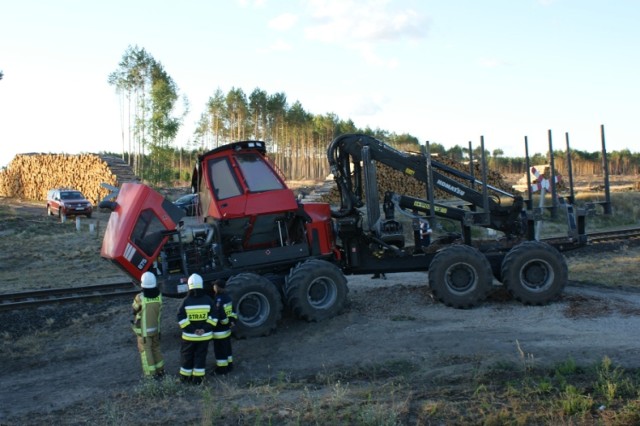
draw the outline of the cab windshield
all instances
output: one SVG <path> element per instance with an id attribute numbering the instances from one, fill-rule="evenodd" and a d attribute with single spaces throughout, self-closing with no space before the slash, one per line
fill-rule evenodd
<path id="1" fill-rule="evenodd" d="M 260 192 L 284 189 L 282 182 L 273 171 L 260 156 L 254 153 L 242 153 L 235 156 L 250 192 Z"/>
<path id="2" fill-rule="evenodd" d="M 285 189 L 284 185 L 275 173 L 265 162 L 262 157 L 254 153 L 237 153 L 235 158 L 249 191 L 253 193 Z M 244 192 L 233 171 L 229 157 L 223 157 L 211 160 L 208 164 L 210 172 L 211 180 L 214 189 L 216 200 L 222 200 L 240 195 Z"/>

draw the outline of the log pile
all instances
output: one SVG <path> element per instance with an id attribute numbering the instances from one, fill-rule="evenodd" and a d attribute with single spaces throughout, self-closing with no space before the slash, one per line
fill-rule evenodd
<path id="1" fill-rule="evenodd" d="M 423 199 L 427 199 L 427 190 L 425 184 L 383 164 L 376 163 L 379 199 L 383 201 L 385 191 L 390 191 L 398 194 L 411 196 Z M 506 182 L 504 177 L 500 173 L 493 171 L 487 171 L 487 183 L 492 186 L 510 193 L 514 192 L 513 188 Z M 470 171 L 469 165 L 461 163 L 445 157 L 439 157 L 437 161 L 469 175 Z M 338 190 L 335 186 L 319 200 L 334 205 L 340 204 L 340 200 Z M 452 195 L 435 187 L 434 199 L 451 199 Z M 473 174 L 476 180 L 482 181 L 482 173 L 481 168 L 478 164 L 474 164 L 474 170 Z M 471 184 L 467 180 L 442 172 L 446 176 L 462 183 L 470 188 Z M 481 191 L 481 187 L 475 185 L 476 190 Z"/>
<path id="2" fill-rule="evenodd" d="M 80 190 L 92 204 L 97 205 L 103 198 L 109 194 L 109 190 L 101 187 L 100 183 L 106 183 L 113 186 L 119 186 L 122 182 L 130 180 L 137 180 L 128 165 L 121 160 L 111 157 L 102 157 L 92 154 L 69 155 L 65 154 L 43 154 L 31 153 L 16 155 L 6 168 L 0 174 L 0 196 L 33 200 L 46 200 L 48 190 L 56 188 L 70 188 Z"/>

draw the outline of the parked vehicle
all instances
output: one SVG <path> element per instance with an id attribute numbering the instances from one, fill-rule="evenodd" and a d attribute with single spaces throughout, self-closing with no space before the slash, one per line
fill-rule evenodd
<path id="1" fill-rule="evenodd" d="M 185 210 L 187 216 L 196 216 L 198 213 L 199 198 L 198 194 L 187 194 L 177 199 L 174 203 L 177 206 Z"/>
<path id="2" fill-rule="evenodd" d="M 93 206 L 84 196 L 80 191 L 73 189 L 58 188 L 49 190 L 47 194 L 47 213 L 50 217 L 54 215 L 62 219 L 68 216 L 85 216 L 90 219 L 93 211 Z"/>

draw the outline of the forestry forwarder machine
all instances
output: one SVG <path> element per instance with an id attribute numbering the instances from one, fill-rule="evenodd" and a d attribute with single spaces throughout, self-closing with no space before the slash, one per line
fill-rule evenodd
<path id="1" fill-rule="evenodd" d="M 219 147 L 199 156 L 193 172 L 192 190 L 199 194 L 199 214 L 193 222 L 188 222 L 184 211 L 145 184 L 123 182 L 114 201 L 104 200 L 99 207 L 112 209 L 100 255 L 112 261 L 139 283 L 142 274 L 149 270 L 156 274 L 162 294 L 172 297 L 183 297 L 187 292 L 187 277 L 198 272 L 208 284 L 218 279 L 224 279 L 240 318 L 234 332 L 238 338 L 267 335 L 275 329 L 285 306 L 297 317 L 310 321 L 320 321 L 337 315 L 345 304 L 348 292 L 346 275 L 419 271 L 428 271 L 428 282 L 435 297 L 446 305 L 458 308 L 470 308 L 484 300 L 492 289 L 494 277 L 518 300 L 526 304 L 543 305 L 561 294 L 568 277 L 566 261 L 559 251 L 585 244 L 584 213 L 575 214 L 571 206 L 566 206 L 569 225 L 568 237 L 554 243 L 534 241 L 535 215 L 523 209 L 523 198 L 483 183 L 472 176 L 432 159 L 429 154 L 401 152 L 374 138 L 359 134 L 347 134 L 335 138 L 328 147 L 328 158 L 341 199 L 339 209 L 332 210 L 328 203 L 303 203 L 285 183 L 283 176 L 267 157 L 265 143 L 260 141 L 241 141 Z M 435 223 L 435 216 L 460 223 L 460 232 L 438 238 L 424 251 L 406 243 L 402 222 L 396 219 L 395 212 L 410 218 L 421 217 Z M 378 195 L 376 163 L 381 163 L 427 185 L 427 200 L 387 191 L 381 203 Z M 499 231 L 505 235 L 485 242 L 472 241 L 472 225 Z M 456 197 L 456 203 L 438 203 L 433 200 L 434 186 Z"/>

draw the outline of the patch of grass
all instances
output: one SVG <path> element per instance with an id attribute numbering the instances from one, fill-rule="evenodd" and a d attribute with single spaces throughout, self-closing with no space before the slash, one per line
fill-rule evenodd
<path id="1" fill-rule="evenodd" d="M 555 366 L 555 371 L 556 375 L 566 376 L 575 374 L 578 372 L 578 368 L 577 364 L 573 358 L 569 356 L 566 360 L 559 363 Z"/>
<path id="2" fill-rule="evenodd" d="M 626 376 L 624 370 L 620 367 L 614 367 L 610 358 L 605 356 L 599 365 L 596 366 L 595 371 L 596 380 L 594 384 L 595 395 L 602 398 L 607 405 L 611 405 L 615 401 L 620 398 L 632 398 L 637 396 L 637 391 L 632 379 Z"/>
<path id="3" fill-rule="evenodd" d="M 277 380 L 257 386 L 252 383 L 239 383 L 232 377 L 210 380 L 201 386 L 190 386 L 168 377 L 161 381 L 146 380 L 127 392 L 114 395 L 100 408 L 90 407 L 92 421 L 98 424 L 138 424 L 141 417 L 149 424 L 179 424 L 308 425 L 351 424 L 355 425 L 458 424 L 509 425 L 550 424 L 581 425 L 585 424 L 622 425 L 640 424 L 640 404 L 637 392 L 639 370 L 627 371 L 615 366 L 608 357 L 593 366 L 581 366 L 569 358 L 563 362 L 551 367 L 536 367 L 523 371 L 517 364 L 497 363 L 481 372 L 471 368 L 459 377 L 441 379 L 436 383 L 424 375 L 426 368 L 407 374 L 405 370 L 412 362 L 380 366 L 361 367 L 387 371 L 387 375 L 366 375 L 359 371 L 337 371 L 331 377 L 340 379 L 309 382 L 309 377 L 295 377 L 287 373 Z M 69 421 L 81 418 L 82 411 L 70 410 Z"/>
<path id="4" fill-rule="evenodd" d="M 620 248 L 609 251 L 592 253 L 579 251 L 567 258 L 567 263 L 569 270 L 569 277 L 571 280 L 584 282 L 595 282 L 607 286 L 640 286 L 640 282 L 637 278 L 640 274 L 640 247 L 623 245 Z M 605 267 L 594 268 L 594 264 L 602 264 L 607 266 Z"/>
<path id="5" fill-rule="evenodd" d="M 576 387 L 572 385 L 567 385 L 561 394 L 557 404 L 560 406 L 563 415 L 583 417 L 589 412 L 594 403 L 591 396 L 581 391 Z"/>
<path id="6" fill-rule="evenodd" d="M 134 387 L 134 392 L 138 397 L 145 398 L 154 398 L 181 397 L 189 394 L 193 394 L 193 390 L 199 390 L 195 387 L 188 388 L 181 383 L 178 378 L 167 375 L 160 380 L 149 378 L 142 379 L 138 385 Z M 202 387 L 201 394 L 201 398 L 205 401 L 209 392 L 208 388 Z"/>

